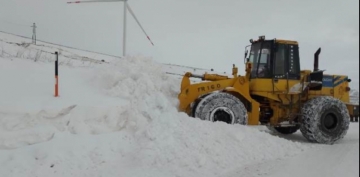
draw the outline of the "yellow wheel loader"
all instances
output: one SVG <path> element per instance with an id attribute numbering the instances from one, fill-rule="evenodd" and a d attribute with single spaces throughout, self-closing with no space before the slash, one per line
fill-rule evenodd
<path id="1" fill-rule="evenodd" d="M 221 121 L 230 124 L 255 125 L 265 125 L 271 130 L 283 134 L 292 134 L 300 129 L 304 137 L 311 142 L 326 144 L 332 144 L 344 137 L 349 128 L 350 117 L 358 117 L 359 105 L 351 104 L 349 93 L 350 89 L 349 85 L 350 79 L 345 75 L 324 74 L 324 70 L 318 70 L 320 47 L 314 55 L 314 70 L 300 70 L 299 46 L 297 41 L 274 39 L 267 40 L 264 35 L 255 40 L 250 39 L 250 45 L 245 47 L 245 75 L 238 75 L 238 68 L 233 64 L 232 76 L 205 73 L 198 75 L 188 72 L 183 76 L 179 96 L 179 110 L 193 117 L 208 121 Z M 191 83 L 191 77 L 202 79 L 200 83 Z"/>

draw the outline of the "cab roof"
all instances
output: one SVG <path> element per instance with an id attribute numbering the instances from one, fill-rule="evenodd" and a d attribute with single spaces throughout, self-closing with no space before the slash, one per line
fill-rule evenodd
<path id="1" fill-rule="evenodd" d="M 298 45 L 298 42 L 297 41 L 289 40 L 280 39 L 276 39 L 276 43 L 287 44 Z"/>
<path id="2" fill-rule="evenodd" d="M 293 40 L 277 39 L 271 39 L 271 40 L 275 40 L 276 43 L 285 44 L 298 45 L 298 42 Z M 252 43 L 255 43 L 263 41 L 269 41 L 269 40 L 266 40 L 265 37 L 266 36 L 258 36 L 260 37 L 256 40 L 250 39 L 251 44 Z"/>

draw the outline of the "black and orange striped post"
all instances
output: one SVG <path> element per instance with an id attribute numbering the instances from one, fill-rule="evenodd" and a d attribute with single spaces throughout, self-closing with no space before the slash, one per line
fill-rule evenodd
<path id="1" fill-rule="evenodd" d="M 58 52 L 55 52 L 56 57 L 55 64 L 55 97 L 58 97 L 59 95 L 58 90 L 59 92 L 58 87 Z"/>

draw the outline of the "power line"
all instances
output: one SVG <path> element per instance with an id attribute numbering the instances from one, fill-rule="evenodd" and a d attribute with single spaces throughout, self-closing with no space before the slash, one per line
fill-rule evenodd
<path id="1" fill-rule="evenodd" d="M 54 42 L 50 42 L 42 40 L 38 39 L 40 40 L 37 40 L 37 41 L 49 44 L 58 46 L 63 47 L 69 48 L 72 49 L 84 51 L 92 53 L 94 53 L 107 56 L 118 58 L 121 58 L 121 56 L 119 56 L 103 53 L 89 50 L 73 47 L 67 45 L 55 43 Z M 30 37 L 22 35 L 12 33 L 4 31 L 0 29 L 0 33 L 3 33 L 12 35 L 24 38 L 30 39 Z"/>
<path id="2" fill-rule="evenodd" d="M 12 22 L 4 20 L 0 20 L 1 23 L 13 25 L 27 27 L 28 25 L 17 23 Z"/>
<path id="3" fill-rule="evenodd" d="M 129 0 L 89 0 L 87 1 L 78 1 L 66 2 L 69 4 L 76 3 L 74 4 L 83 3 L 89 3 L 106 2 L 123 2 L 124 4 L 124 9 L 123 30 L 123 56 L 126 56 L 126 29 L 127 19 L 126 14 L 127 16 L 127 10 L 128 10 L 142 30 L 151 44 L 152 45 L 154 46 L 154 44 L 151 40 L 147 33 L 146 33 L 144 29 L 137 18 L 136 17 L 134 13 L 131 9 L 127 1 Z"/>

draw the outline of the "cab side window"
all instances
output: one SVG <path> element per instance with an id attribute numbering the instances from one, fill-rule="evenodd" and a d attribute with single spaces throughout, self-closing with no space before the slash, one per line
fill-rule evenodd
<path id="1" fill-rule="evenodd" d="M 274 74 L 275 78 L 284 78 L 286 74 L 286 72 L 285 72 L 287 67 L 286 66 L 286 45 L 280 44 L 277 47 L 277 51 L 275 55 L 274 70 Z"/>
<path id="2" fill-rule="evenodd" d="M 300 65 L 299 50 L 297 45 L 289 45 L 289 72 L 290 78 L 299 79 L 300 79 Z"/>
<path id="3" fill-rule="evenodd" d="M 275 54 L 274 69 L 274 78 L 282 79 L 286 79 L 288 74 L 289 79 L 299 79 L 300 77 L 300 71 L 299 56 L 298 47 L 297 45 L 279 44 L 277 46 L 277 50 Z"/>

